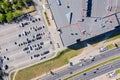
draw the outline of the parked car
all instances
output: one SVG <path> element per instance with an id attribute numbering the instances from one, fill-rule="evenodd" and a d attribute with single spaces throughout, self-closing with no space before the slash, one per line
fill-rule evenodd
<path id="1" fill-rule="evenodd" d="M 35 54 L 34 57 L 39 57 L 40 55 L 39 54 Z"/>

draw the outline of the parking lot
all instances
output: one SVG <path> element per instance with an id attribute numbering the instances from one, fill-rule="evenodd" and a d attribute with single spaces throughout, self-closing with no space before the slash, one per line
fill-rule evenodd
<path id="1" fill-rule="evenodd" d="M 46 58 L 50 57 L 51 53 L 53 55 L 54 48 L 53 43 L 53 41 L 51 39 L 50 34 L 41 17 L 42 16 L 35 15 L 37 16 L 31 16 L 30 14 L 26 14 L 27 18 L 21 22 L 13 24 L 6 24 L 2 26 L 1 24 L 0 27 L 0 49 L 1 47 L 0 53 L 2 56 L 4 60 L 4 65 L 6 64 L 10 66 L 10 67 L 15 66 L 17 66 L 23 63 L 27 63 L 31 61 L 32 60 L 36 60 L 37 58 L 39 62 L 39 60 L 44 60 Z"/>

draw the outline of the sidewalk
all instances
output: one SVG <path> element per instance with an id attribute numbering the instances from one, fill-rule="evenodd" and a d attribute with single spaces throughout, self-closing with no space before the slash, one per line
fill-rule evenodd
<path id="1" fill-rule="evenodd" d="M 120 39 L 117 39 L 109 42 L 104 43 L 104 41 L 103 41 L 99 43 L 94 47 L 93 46 L 88 44 L 88 46 L 84 48 L 84 50 L 80 55 L 75 57 L 69 60 L 72 62 L 78 63 L 80 59 L 84 58 L 88 58 L 90 56 L 94 56 L 101 53 L 99 53 L 99 48 L 103 47 L 104 46 L 118 42 L 120 42 Z M 54 20 L 52 20 L 52 15 L 50 11 L 50 9 L 44 9 L 44 10 L 47 14 L 49 18 L 50 22 L 51 25 L 49 26 L 48 27 L 50 33 L 55 45 L 55 47 L 57 50 L 58 51 L 65 49 L 64 48 L 62 44 L 61 40 L 59 36 L 59 32 L 57 30 Z M 31 80 L 40 80 L 40 78 L 47 75 L 48 74 L 50 73 L 46 73 L 33 79 Z M 57 71 L 63 69 L 69 65 L 68 63 L 67 65 L 65 65 L 59 68 L 52 70 L 53 71 Z M 46 4 L 45 0 L 43 0 L 42 4 L 44 4 L 42 5 Z"/>
<path id="2" fill-rule="evenodd" d="M 49 31 L 52 39 L 53 39 L 54 43 L 53 41 L 56 51 L 57 52 L 65 49 L 66 47 L 63 46 L 61 39 L 59 35 L 60 35 L 58 31 L 57 32 L 57 27 L 53 19 L 52 14 L 49 8 L 42 8 L 44 9 L 43 12 L 43 13 L 46 12 L 49 18 L 50 24 L 51 25 L 47 25 Z M 43 5 L 46 5 L 48 3 L 44 0 L 40 3 Z M 47 24 L 45 17 L 44 18 L 44 19 Z"/>
<path id="3" fill-rule="evenodd" d="M 88 44 L 88 46 L 84 48 L 84 50 L 80 55 L 75 57 L 69 60 L 72 61 L 72 59 L 75 63 L 79 62 L 80 59 L 84 58 L 88 58 L 89 56 L 93 56 L 101 53 L 99 53 L 99 48 L 100 48 L 107 45 L 115 43 L 120 42 L 120 39 L 118 39 L 108 42 L 104 43 L 104 41 L 103 41 L 99 43 L 97 43 L 99 44 L 94 47 L 93 46 Z M 65 68 L 66 67 L 70 66 L 69 65 L 68 63 L 67 65 L 65 65 L 56 69 L 55 69 L 51 71 L 55 71 L 55 72 Z M 40 80 L 40 78 L 47 75 L 48 74 L 50 73 L 46 73 L 33 79 L 31 80 Z"/>
<path id="4" fill-rule="evenodd" d="M 95 46 L 93 48 L 93 46 L 88 44 L 87 47 L 84 48 L 83 52 L 79 55 L 75 57 L 70 59 L 70 62 L 73 62 L 73 64 L 77 64 L 80 60 L 81 59 L 85 58 L 84 59 L 91 57 L 89 56 L 94 56 L 102 53 L 99 52 L 99 49 L 102 47 L 108 46 L 106 45 L 113 44 L 119 42 L 120 42 L 120 39 L 118 39 L 108 42 L 105 43 L 104 41 L 103 41 L 99 43 Z"/>

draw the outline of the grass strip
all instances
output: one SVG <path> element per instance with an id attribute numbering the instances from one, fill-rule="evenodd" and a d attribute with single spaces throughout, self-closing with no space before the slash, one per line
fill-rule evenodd
<path id="1" fill-rule="evenodd" d="M 50 27 L 50 24 L 51 26 L 50 21 L 46 12 L 44 12 L 45 17 L 47 22 Z"/>
<path id="2" fill-rule="evenodd" d="M 67 80 L 74 77 L 79 75 L 83 73 L 91 70 L 101 66 L 109 63 L 120 59 L 120 55 L 119 57 L 116 57 L 112 59 L 106 61 L 96 65 L 87 69 L 77 73 L 64 79 L 65 80 Z"/>
<path id="3" fill-rule="evenodd" d="M 77 50 L 68 49 L 64 50 L 63 51 L 58 53 L 58 55 L 54 58 L 44 62 L 36 64 L 32 66 L 19 70 L 15 78 L 15 80 L 30 80 L 41 75 L 45 73 L 47 73 L 51 70 L 56 69 L 54 68 L 58 68 L 64 65 L 69 63 L 69 59 L 78 55 L 83 51 L 83 48 L 81 48 Z M 12 74 L 11 76 L 13 76 Z"/>
<path id="4" fill-rule="evenodd" d="M 120 69 L 119 69 L 115 72 L 118 74 L 120 74 Z"/>
<path id="5" fill-rule="evenodd" d="M 109 49 L 107 50 L 115 48 L 115 45 L 114 44 L 111 44 L 107 45 L 107 49 Z M 120 46 L 120 42 L 115 43 L 119 46 Z"/>
<path id="6" fill-rule="evenodd" d="M 110 44 L 108 45 L 107 46 L 108 51 L 110 49 L 112 49 L 116 47 L 112 44 Z"/>

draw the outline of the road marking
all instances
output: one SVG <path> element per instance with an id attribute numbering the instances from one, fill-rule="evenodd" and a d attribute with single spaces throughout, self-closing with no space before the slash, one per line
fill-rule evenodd
<path id="1" fill-rule="evenodd" d="M 103 65 L 108 64 L 111 62 L 113 62 L 119 60 L 120 60 L 120 56 L 118 57 L 116 57 L 108 60 L 104 62 L 101 62 L 101 63 L 91 67 L 84 70 L 80 72 L 74 74 L 66 78 L 63 79 L 66 80 L 67 80 L 77 76 L 83 73 L 91 70 L 99 67 Z"/>

